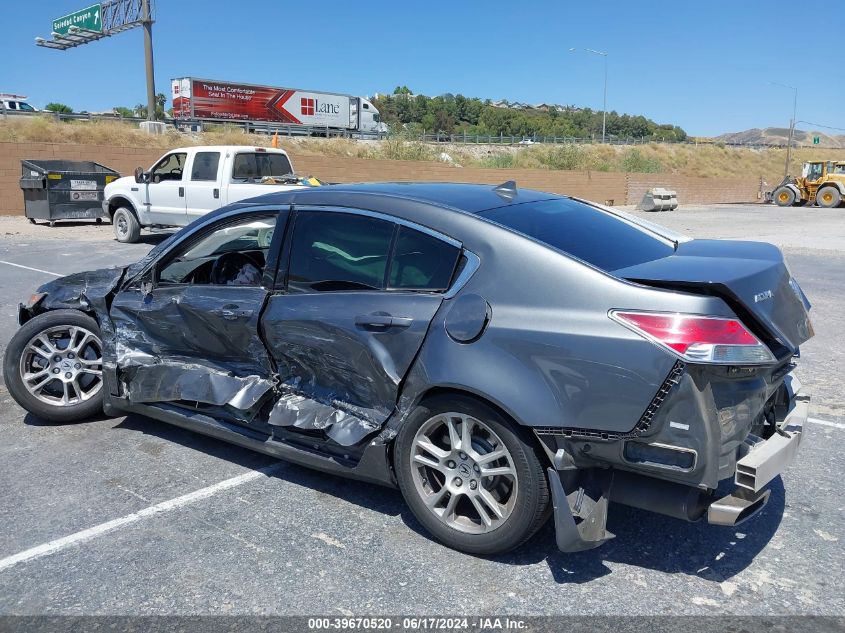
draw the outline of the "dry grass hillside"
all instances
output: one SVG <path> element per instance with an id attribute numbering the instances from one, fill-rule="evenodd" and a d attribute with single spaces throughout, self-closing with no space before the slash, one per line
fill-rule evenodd
<path id="1" fill-rule="evenodd" d="M 564 170 L 589 170 L 609 172 L 670 173 L 688 176 L 721 177 L 761 177 L 770 184 L 781 179 L 786 150 L 734 148 L 718 144 L 651 144 L 638 146 L 582 145 L 544 145 L 522 146 L 426 144 L 395 138 L 383 141 L 364 141 L 345 139 L 283 138 L 279 144 L 293 154 L 346 156 L 358 158 L 445 161 L 458 166 L 504 168 L 534 168 Z M 246 135 L 237 127 L 218 126 L 201 134 L 185 134 L 172 130 L 162 135 L 148 135 L 133 125 L 117 121 L 59 122 L 47 117 L 0 120 L 0 142 L 40 142 L 154 148 L 164 149 L 188 145 L 221 144 L 269 145 L 271 138 L 263 135 Z M 798 173 L 801 161 L 824 158 L 845 159 L 845 149 L 799 149 L 794 152 L 791 171 Z"/>

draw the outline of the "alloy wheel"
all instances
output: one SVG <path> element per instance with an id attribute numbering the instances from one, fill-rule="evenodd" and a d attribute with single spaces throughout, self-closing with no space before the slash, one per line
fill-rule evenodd
<path id="1" fill-rule="evenodd" d="M 443 413 L 432 417 L 423 424 L 414 436 L 410 458 L 412 476 L 416 490 L 428 509 L 443 523 L 461 532 L 477 534 L 493 531 L 506 521 L 514 509 L 518 490 L 517 472 L 511 455 L 504 443 L 490 427 L 474 417 L 460 413 Z"/>
<path id="2" fill-rule="evenodd" d="M 69 325 L 48 328 L 33 336 L 26 345 L 20 360 L 20 376 L 27 391 L 41 402 L 53 406 L 65 407 L 75 405 L 88 400 L 102 389 L 102 343 L 94 333 L 82 327 Z"/>

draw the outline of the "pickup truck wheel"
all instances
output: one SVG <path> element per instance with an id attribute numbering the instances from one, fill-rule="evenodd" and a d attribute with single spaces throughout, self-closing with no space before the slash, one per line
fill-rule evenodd
<path id="1" fill-rule="evenodd" d="M 66 423 L 89 418 L 101 412 L 103 407 L 102 344 L 98 324 L 93 318 L 77 310 L 57 310 L 44 313 L 26 322 L 11 339 L 5 353 L 3 368 L 4 376 L 9 393 L 20 406 L 40 418 L 51 422 Z"/>
<path id="2" fill-rule="evenodd" d="M 793 206 L 796 200 L 796 197 L 793 191 L 787 187 L 780 187 L 773 193 L 773 198 L 777 206 L 784 207 Z"/>
<path id="3" fill-rule="evenodd" d="M 817 202 L 821 207 L 828 208 L 838 207 L 842 200 L 840 192 L 836 187 L 830 186 L 825 186 L 818 190 L 816 197 Z"/>
<path id="4" fill-rule="evenodd" d="M 116 240 L 123 243 L 136 243 L 140 237 L 140 224 L 132 211 L 125 207 L 120 207 L 114 214 L 112 221 Z"/>
<path id="5" fill-rule="evenodd" d="M 512 550 L 528 540 L 543 524 L 549 516 L 549 488 L 543 469 L 531 443 L 502 414 L 485 404 L 470 398 L 445 395 L 427 400 L 414 411 L 400 430 L 394 446 L 394 466 L 401 491 L 413 514 L 429 532 L 448 547 L 473 554 L 490 555 Z"/>

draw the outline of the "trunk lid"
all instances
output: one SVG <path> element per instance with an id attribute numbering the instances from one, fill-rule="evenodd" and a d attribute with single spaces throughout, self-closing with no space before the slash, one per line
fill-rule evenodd
<path id="1" fill-rule="evenodd" d="M 814 335 L 809 316 L 810 303 L 791 275 L 781 252 L 777 247 L 767 243 L 723 240 L 693 240 L 678 245 L 674 255 L 614 271 L 614 275 L 637 283 L 719 296 L 726 301 L 742 320 L 768 343 L 779 358 L 787 352 L 795 353 L 800 345 Z M 779 344 L 784 350 L 776 349 Z"/>

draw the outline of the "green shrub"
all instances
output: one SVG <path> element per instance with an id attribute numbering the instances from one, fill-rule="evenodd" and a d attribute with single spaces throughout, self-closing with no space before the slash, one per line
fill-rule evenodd
<path id="1" fill-rule="evenodd" d="M 621 171 L 644 173 L 656 173 L 661 171 L 662 167 L 660 161 L 655 158 L 645 156 L 639 148 L 630 148 L 624 152 L 620 162 Z"/>

